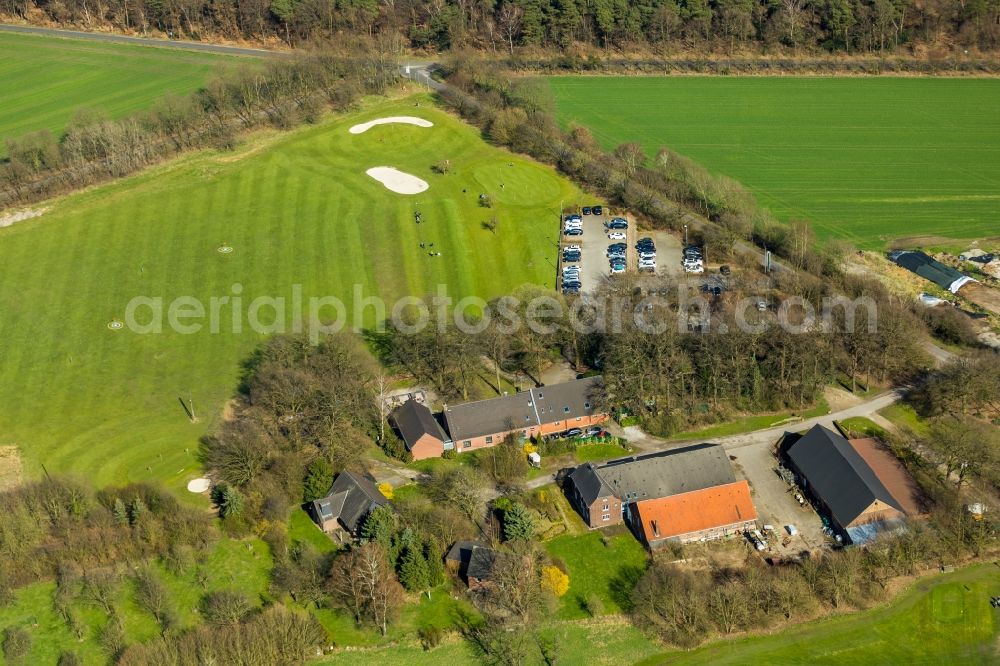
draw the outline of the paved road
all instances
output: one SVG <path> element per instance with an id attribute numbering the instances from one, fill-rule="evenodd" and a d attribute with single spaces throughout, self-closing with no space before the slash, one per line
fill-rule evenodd
<path id="1" fill-rule="evenodd" d="M 286 52 L 255 48 L 229 46 L 198 42 L 137 37 L 104 33 L 96 33 L 18 25 L 0 24 L 0 32 L 8 32 L 67 38 L 80 39 L 103 42 L 122 43 L 154 47 L 207 52 L 227 55 L 260 57 L 276 55 L 281 56 L 291 55 Z"/>
<path id="2" fill-rule="evenodd" d="M 448 86 L 432 78 L 431 73 L 438 68 L 437 64 L 430 62 L 422 62 L 410 61 L 400 65 L 400 73 L 403 77 L 407 78 L 436 91 L 443 90 Z"/>

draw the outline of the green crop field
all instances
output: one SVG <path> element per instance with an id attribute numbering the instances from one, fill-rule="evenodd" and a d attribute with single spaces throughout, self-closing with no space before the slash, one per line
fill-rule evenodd
<path id="1" fill-rule="evenodd" d="M 78 109 L 88 107 L 118 117 L 146 107 L 168 93 L 185 94 L 194 91 L 206 82 L 218 67 L 250 60 L 212 54 L 0 32 L 0 128 L 0 156 L 7 151 L 2 140 L 46 128 L 58 136 Z"/>
<path id="2" fill-rule="evenodd" d="M 887 606 L 875 610 L 824 619 L 783 630 L 774 635 L 715 642 L 695 651 L 647 660 L 643 665 L 662 664 L 867 664 L 996 664 L 1000 658 L 1000 612 L 989 605 L 990 596 L 1000 595 L 1000 567 L 990 563 L 920 581 Z"/>
<path id="3" fill-rule="evenodd" d="M 368 103 L 363 111 L 288 133 L 263 133 L 233 154 L 201 153 L 130 178 L 51 202 L 45 215 L 0 230 L 0 444 L 18 444 L 30 476 L 47 470 L 80 474 L 97 484 L 157 478 L 176 488 L 198 473 L 198 439 L 219 420 L 224 403 L 235 393 L 242 362 L 264 337 L 249 330 L 247 310 L 257 296 L 286 298 L 285 324 L 293 321 L 296 285 L 300 285 L 305 311 L 312 296 L 342 296 L 352 318 L 354 285 L 366 296 L 424 296 L 444 283 L 453 297 L 496 297 L 526 283 L 553 284 L 560 201 L 580 201 L 582 194 L 550 168 L 486 145 L 477 132 L 421 97 Z M 212 333 L 207 322 L 197 334 L 177 333 L 166 324 L 169 305 L 177 297 L 194 296 L 209 309 L 211 297 L 231 297 L 240 290 L 241 332 L 231 324 L 233 301 L 221 308 L 219 333 Z M 164 331 L 158 334 L 109 329 L 110 322 L 125 321 L 127 303 L 136 296 L 163 297 Z M 388 164 L 427 180 L 430 189 L 414 197 L 392 193 L 365 174 L 366 168 Z M 386 124 L 354 136 L 347 129 L 362 120 L 413 113 L 434 122 L 433 128 Z M 190 423 L 179 400 L 193 400 L 197 422 Z M 495 196 L 492 210 L 478 205 L 481 191 Z M 434 174 L 432 165 L 450 159 L 450 174 Z M 365 308 L 363 326 L 375 324 L 375 308 Z M 499 221 L 495 234 L 481 225 L 494 215 Z M 430 257 L 419 243 L 432 244 L 440 256 Z M 136 317 L 145 322 L 153 316 L 146 307 Z M 265 307 L 259 318 L 270 322 L 273 310 Z M 413 223 L 418 208 L 424 223 Z"/>
<path id="4" fill-rule="evenodd" d="M 662 145 L 691 157 L 713 171 L 742 181 L 780 219 L 810 219 L 821 238 L 843 238 L 861 247 L 878 248 L 893 238 L 918 236 L 968 238 L 1000 235 L 1000 79 L 726 77 L 554 77 L 549 79 L 562 123 L 577 122 L 590 128 L 606 148 L 628 141 L 641 143 L 652 157 Z"/>

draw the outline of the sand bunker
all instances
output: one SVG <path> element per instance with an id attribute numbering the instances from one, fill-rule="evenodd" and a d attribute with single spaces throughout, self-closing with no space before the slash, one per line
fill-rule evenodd
<path id="1" fill-rule="evenodd" d="M 187 490 L 193 493 L 203 493 L 209 490 L 211 483 L 209 479 L 203 477 L 194 479 L 187 484 Z"/>
<path id="2" fill-rule="evenodd" d="M 428 128 L 433 126 L 433 123 L 424 119 L 410 116 L 400 116 L 398 117 L 387 117 L 352 126 L 348 131 L 352 134 L 360 134 L 365 132 L 375 126 L 386 124 L 408 124 Z"/>
<path id="3" fill-rule="evenodd" d="M 11 226 L 16 223 L 22 221 L 43 215 L 47 211 L 47 207 L 46 208 L 38 209 L 25 210 L 5 215 L 0 215 L 0 228 Z"/>
<path id="4" fill-rule="evenodd" d="M 429 187 L 427 182 L 413 175 L 403 172 L 391 167 L 374 167 L 367 170 L 366 174 L 382 183 L 388 189 L 394 192 L 402 194 L 417 194 L 426 191 Z"/>

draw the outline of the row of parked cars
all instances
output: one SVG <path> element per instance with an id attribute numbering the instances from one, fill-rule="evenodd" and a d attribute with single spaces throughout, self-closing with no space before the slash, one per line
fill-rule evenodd
<path id="1" fill-rule="evenodd" d="M 703 254 L 700 248 L 696 246 L 689 246 L 684 248 L 682 258 L 682 264 L 685 272 L 699 274 L 704 272 L 704 261 Z"/>
<path id="2" fill-rule="evenodd" d="M 556 439 L 576 438 L 580 439 L 598 437 L 602 439 L 610 435 L 599 426 L 591 426 L 583 429 L 579 428 L 572 428 L 564 431 L 549 436 Z"/>
<path id="3" fill-rule="evenodd" d="M 577 214 L 573 214 L 565 217 L 563 225 L 563 234 L 566 236 L 579 236 L 583 235 L 582 216 Z"/>
<path id="4" fill-rule="evenodd" d="M 564 294 L 578 294 L 582 286 L 579 263 L 582 258 L 582 248 L 578 245 L 569 245 L 562 248 L 562 290 Z"/>
<path id="5" fill-rule="evenodd" d="M 656 248 L 653 239 L 645 236 L 636 243 L 636 249 L 638 253 L 638 270 L 641 272 L 655 272 L 656 268 Z"/>

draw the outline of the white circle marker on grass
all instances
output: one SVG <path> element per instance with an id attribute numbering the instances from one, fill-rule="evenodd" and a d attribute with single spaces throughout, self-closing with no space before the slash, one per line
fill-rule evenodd
<path id="1" fill-rule="evenodd" d="M 211 483 L 209 479 L 204 477 L 191 480 L 187 485 L 187 491 L 194 493 L 203 493 L 209 490 Z"/>
<path id="2" fill-rule="evenodd" d="M 432 127 L 433 123 L 425 119 L 409 116 L 398 116 L 396 117 L 390 117 L 382 118 L 359 124 L 353 126 L 348 130 L 352 134 L 361 134 L 374 127 L 379 125 L 390 124 L 407 124 L 427 128 Z"/>
<path id="3" fill-rule="evenodd" d="M 116 319 L 115 319 L 107 324 L 108 329 L 113 330 L 120 330 L 125 326 L 122 322 Z"/>
<path id="4" fill-rule="evenodd" d="M 429 187 L 427 182 L 411 174 L 403 172 L 391 167 L 374 167 L 367 170 L 366 174 L 383 184 L 388 189 L 396 193 L 405 194 L 417 194 L 426 191 Z"/>
<path id="5" fill-rule="evenodd" d="M 233 248 L 227 244 L 223 244 L 217 248 L 217 252 L 224 254 L 228 254 L 233 252 Z"/>

